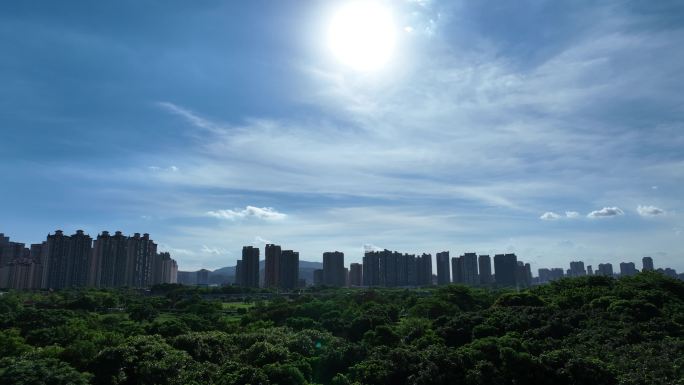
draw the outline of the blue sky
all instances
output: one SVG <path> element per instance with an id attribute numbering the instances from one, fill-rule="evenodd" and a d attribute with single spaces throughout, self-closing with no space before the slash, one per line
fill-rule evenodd
<path id="1" fill-rule="evenodd" d="M 348 262 L 360 261 L 364 247 L 378 247 L 409 252 L 515 252 L 534 267 L 567 267 L 569 260 L 581 259 L 589 264 L 639 260 L 649 254 L 658 265 L 684 270 L 684 42 L 684 4 L 678 1 L 442 1 L 418 0 L 385 2 L 397 25 L 397 44 L 388 66 L 373 72 L 356 71 L 337 61 L 327 45 L 324 31 L 341 2 L 315 1 L 134 1 L 2 2 L 0 12 L 0 229 L 17 241 L 38 242 L 53 230 L 147 232 L 187 270 L 233 265 L 243 245 L 273 242 L 300 251 L 302 260 L 320 260 L 323 251 L 344 250 Z"/>

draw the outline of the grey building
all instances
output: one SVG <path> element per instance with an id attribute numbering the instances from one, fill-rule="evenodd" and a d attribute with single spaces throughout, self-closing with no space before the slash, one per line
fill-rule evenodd
<path id="1" fill-rule="evenodd" d="M 573 261 L 571 262 L 570 263 L 569 276 L 572 277 L 576 277 L 585 276 L 586 274 L 585 266 L 583 261 Z"/>
<path id="2" fill-rule="evenodd" d="M 323 284 L 328 286 L 339 287 L 346 286 L 346 281 L 344 261 L 344 253 L 337 251 L 332 252 L 323 252 Z"/>
<path id="3" fill-rule="evenodd" d="M 598 267 L 596 274 L 604 276 L 613 277 L 614 273 L 612 264 L 610 263 L 606 263 L 604 264 L 599 264 Z"/>
<path id="4" fill-rule="evenodd" d="M 632 262 L 624 262 L 620 263 L 620 275 L 623 276 L 629 276 L 636 275 L 638 271 L 637 270 L 634 263 Z"/>
<path id="5" fill-rule="evenodd" d="M 437 285 L 446 285 L 450 283 L 450 262 L 449 251 L 444 251 L 436 254 L 437 274 Z"/>
<path id="6" fill-rule="evenodd" d="M 357 286 L 355 287 L 361 286 L 363 281 L 362 278 L 362 265 L 358 263 L 352 263 L 350 264 L 349 273 L 349 285 L 352 286 Z"/>
<path id="7" fill-rule="evenodd" d="M 259 288 L 259 267 L 260 249 L 252 246 L 244 246 L 242 249 L 242 254 L 240 270 L 240 286 L 246 287 Z"/>
<path id="8" fill-rule="evenodd" d="M 491 259 L 489 255 L 480 255 L 478 258 L 479 276 L 481 286 L 482 285 L 489 285 L 493 283 L 492 274 Z"/>
<path id="9" fill-rule="evenodd" d="M 496 278 L 496 282 L 497 286 L 506 287 L 515 287 L 517 284 L 517 256 L 514 254 L 498 254 L 494 256 L 494 263 Z"/>
<path id="10" fill-rule="evenodd" d="M 647 256 L 642 258 L 642 271 L 654 271 L 654 265 L 652 257 Z"/>
<path id="11" fill-rule="evenodd" d="M 476 253 L 466 253 L 461 257 L 462 261 L 463 283 L 470 286 L 476 286 L 479 284 L 478 265 L 478 258 Z"/>
<path id="12" fill-rule="evenodd" d="M 379 286 L 380 282 L 379 255 L 377 251 L 368 251 L 364 253 L 363 262 L 363 267 L 362 272 L 363 286 L 371 287 L 372 286 Z"/>
<path id="13" fill-rule="evenodd" d="M 270 244 L 266 244 L 265 249 L 265 261 L 264 284 L 265 287 L 278 287 L 279 285 L 280 264 L 281 256 L 282 251 L 279 245 Z"/>
<path id="14" fill-rule="evenodd" d="M 279 270 L 278 287 L 287 290 L 292 290 L 299 287 L 299 253 L 291 250 L 282 250 L 279 263 Z"/>

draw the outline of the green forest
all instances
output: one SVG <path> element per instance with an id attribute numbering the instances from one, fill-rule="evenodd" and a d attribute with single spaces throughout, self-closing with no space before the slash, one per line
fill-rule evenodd
<path id="1" fill-rule="evenodd" d="M 382 289 L 312 288 L 288 295 L 260 291 L 242 292 L 236 288 L 196 288 L 177 285 L 158 286 L 149 291 L 83 289 L 52 292 L 11 292 L 0 295 L 0 384 L 283 384 L 552 384 L 684 384 L 684 283 L 655 273 L 645 273 L 619 279 L 597 276 L 566 279 L 521 291 L 472 288 L 456 285 L 410 289 Z"/>

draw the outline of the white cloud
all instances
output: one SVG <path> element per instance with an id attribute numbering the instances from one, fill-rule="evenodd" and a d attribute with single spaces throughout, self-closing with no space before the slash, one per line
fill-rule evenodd
<path id="1" fill-rule="evenodd" d="M 663 215 L 667 213 L 663 210 L 657 207 L 653 206 L 645 206 L 639 205 L 637 208 L 637 213 L 643 217 L 653 217 Z"/>
<path id="2" fill-rule="evenodd" d="M 587 216 L 587 217 L 592 218 L 599 218 L 619 216 L 624 215 L 624 211 L 617 207 L 604 207 L 604 208 L 590 212 Z"/>
<path id="3" fill-rule="evenodd" d="M 362 248 L 364 253 L 366 252 L 375 251 L 380 251 L 384 250 L 384 249 L 378 246 L 371 244 L 364 244 Z"/>
<path id="4" fill-rule="evenodd" d="M 539 217 L 542 220 L 550 221 L 564 219 L 575 219 L 580 217 L 579 213 L 575 211 L 565 211 L 565 216 L 562 215 L 554 212 L 548 211 L 550 212 L 546 212 Z"/>
<path id="5" fill-rule="evenodd" d="M 196 127 L 204 129 L 211 131 L 219 131 L 223 129 L 211 121 L 200 116 L 196 114 L 190 110 L 169 102 L 157 102 L 156 104 L 167 111 L 179 116 L 183 117 L 188 122 Z"/>
<path id="6" fill-rule="evenodd" d="M 254 245 L 262 245 L 269 244 L 273 243 L 273 242 L 260 236 L 255 236 L 253 242 Z"/>
<path id="7" fill-rule="evenodd" d="M 546 212 L 539 217 L 542 220 L 550 221 L 554 220 L 557 220 L 561 218 L 561 215 L 558 214 L 554 212 Z"/>
<path id="8" fill-rule="evenodd" d="M 220 255 L 226 254 L 230 253 L 225 249 L 216 247 L 209 247 L 205 245 L 202 245 L 201 252 L 209 254 Z"/>
<path id="9" fill-rule="evenodd" d="M 173 165 L 167 168 L 163 168 L 158 166 L 148 166 L 147 169 L 152 172 L 158 172 L 165 171 L 176 172 L 180 169 L 176 166 Z"/>
<path id="10" fill-rule="evenodd" d="M 158 250 L 162 252 L 169 252 L 173 258 L 174 255 L 189 256 L 195 255 L 195 253 L 189 250 L 180 248 L 175 248 L 167 244 L 164 244 L 160 243 L 158 247 Z"/>
<path id="11" fill-rule="evenodd" d="M 284 219 L 287 215 L 279 212 L 270 207 L 264 207 L 246 206 L 245 209 L 240 210 L 238 209 L 234 210 L 226 209 L 225 210 L 209 211 L 206 214 L 213 217 L 232 220 L 243 218 L 249 218 L 251 217 L 266 220 L 279 220 Z"/>

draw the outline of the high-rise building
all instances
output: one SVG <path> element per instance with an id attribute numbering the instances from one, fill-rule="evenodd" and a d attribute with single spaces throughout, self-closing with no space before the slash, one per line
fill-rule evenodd
<path id="1" fill-rule="evenodd" d="M 336 251 L 332 252 L 323 252 L 323 283 L 328 286 L 338 287 L 342 287 L 346 285 L 346 280 L 344 262 L 344 253 Z"/>
<path id="2" fill-rule="evenodd" d="M 24 243 L 11 242 L 9 238 L 0 233 L 0 288 L 16 288 L 16 280 L 14 272 L 15 269 L 23 269 L 23 267 L 30 263 L 30 251 L 26 248 Z"/>
<path id="3" fill-rule="evenodd" d="M 397 286 L 397 265 L 396 254 L 386 249 L 385 250 L 378 252 L 379 282 L 379 286 L 388 287 L 392 287 Z"/>
<path id="4" fill-rule="evenodd" d="M 349 285 L 353 287 L 357 287 L 362 285 L 363 280 L 362 279 L 362 265 L 358 263 L 352 263 L 350 264 L 349 273 Z"/>
<path id="5" fill-rule="evenodd" d="M 416 261 L 414 257 L 412 262 L 409 262 L 410 258 L 408 254 L 397 253 L 396 260 L 397 258 L 397 286 L 409 286 L 409 275 L 414 282 L 415 280 L 415 265 Z M 414 266 L 410 266 L 410 263 L 414 264 Z"/>
<path id="6" fill-rule="evenodd" d="M 418 266 L 416 262 L 416 256 L 413 254 L 404 254 L 402 258 L 404 259 L 406 266 L 406 282 L 404 286 L 418 286 Z"/>
<path id="7" fill-rule="evenodd" d="M 280 262 L 281 256 L 282 251 L 279 245 L 270 244 L 266 244 L 265 249 L 265 272 L 264 287 L 278 287 L 279 285 Z"/>
<path id="8" fill-rule="evenodd" d="M 515 287 L 517 283 L 516 277 L 517 269 L 517 256 L 514 254 L 498 254 L 494 256 L 495 277 L 497 286 L 506 287 Z"/>
<path id="9" fill-rule="evenodd" d="M 551 281 L 551 273 L 550 269 L 546 268 L 542 268 L 538 269 L 538 282 L 541 283 L 546 283 L 550 281 Z"/>
<path id="10" fill-rule="evenodd" d="M 206 269 L 200 269 L 200 270 L 196 272 L 196 284 L 199 285 L 208 285 L 209 281 L 209 275 L 210 271 Z"/>
<path id="11" fill-rule="evenodd" d="M 452 278 L 452 283 L 462 284 L 464 283 L 463 264 L 463 260 L 460 256 L 451 258 Z"/>
<path id="12" fill-rule="evenodd" d="M 612 264 L 610 263 L 606 263 L 604 264 L 600 264 L 598 265 L 598 269 L 596 273 L 598 275 L 613 277 L 614 273 Z"/>
<path id="13" fill-rule="evenodd" d="M 416 258 L 417 282 L 417 286 L 423 286 L 432 285 L 432 259 L 431 254 L 423 253 L 421 256 Z"/>
<path id="14" fill-rule="evenodd" d="M 638 270 L 637 272 L 634 262 L 623 262 L 621 263 L 620 264 L 620 275 L 623 276 L 631 276 L 637 274 Z"/>
<path id="15" fill-rule="evenodd" d="M 237 286 L 242 286 L 242 280 L 243 276 L 242 265 L 243 261 L 241 259 L 236 261 L 235 274 L 234 284 Z"/>
<path id="16" fill-rule="evenodd" d="M 176 261 L 170 257 L 170 253 L 166 252 L 156 254 L 153 258 L 152 280 L 151 285 L 169 283 L 177 283 L 177 275 L 178 267 Z"/>
<path id="17" fill-rule="evenodd" d="M 466 253 L 461 257 L 462 261 L 462 265 L 463 283 L 470 286 L 475 286 L 479 284 L 478 266 L 477 253 Z"/>
<path id="18" fill-rule="evenodd" d="M 531 265 L 528 263 L 524 263 L 521 261 L 517 261 L 516 274 L 516 281 L 517 287 L 521 288 L 530 287 L 532 283 Z"/>
<path id="19" fill-rule="evenodd" d="M 148 286 L 152 280 L 152 270 L 153 260 L 157 253 L 157 245 L 150 239 L 149 234 L 145 233 L 141 237 L 140 233 L 134 233 L 133 237 L 128 237 L 127 246 L 126 275 L 126 282 L 127 286 L 140 288 Z"/>
<path id="20" fill-rule="evenodd" d="M 193 285 L 197 283 L 197 272 L 183 271 L 178 271 L 177 276 L 177 282 L 181 284 L 188 285 Z"/>
<path id="21" fill-rule="evenodd" d="M 88 283 L 88 277 L 90 270 L 90 265 L 92 254 L 92 238 L 80 230 L 71 236 L 65 236 L 61 230 L 57 230 L 54 235 L 48 235 L 47 246 L 47 265 L 46 278 L 47 288 L 58 289 L 69 287 L 85 287 Z"/>
<path id="22" fill-rule="evenodd" d="M 647 256 L 642 258 L 642 271 L 654 271 L 654 266 L 652 257 Z"/>
<path id="23" fill-rule="evenodd" d="M 363 262 L 363 273 L 362 271 L 363 286 L 371 287 L 374 286 L 379 286 L 380 282 L 379 253 L 375 251 L 368 251 L 364 253 Z"/>
<path id="24" fill-rule="evenodd" d="M 450 283 L 450 262 L 449 251 L 444 251 L 436 254 L 437 274 L 437 281 L 438 285 L 446 285 Z"/>
<path id="25" fill-rule="evenodd" d="M 280 255 L 278 281 L 278 286 L 282 289 L 289 290 L 296 289 L 299 284 L 299 253 L 291 250 L 283 250 Z"/>
<path id="26" fill-rule="evenodd" d="M 258 248 L 251 246 L 244 246 L 242 249 L 242 253 L 240 277 L 240 285 L 246 287 L 259 288 L 259 261 L 260 257 Z"/>
<path id="27" fill-rule="evenodd" d="M 592 276 L 594 275 L 594 271 L 593 270 L 592 265 L 587 265 L 586 268 L 586 272 L 588 276 Z"/>
<path id="28" fill-rule="evenodd" d="M 128 253 L 129 242 L 129 238 L 118 231 L 112 237 L 107 231 L 103 231 L 97 238 L 94 243 L 93 250 L 93 255 L 89 277 L 90 285 L 98 287 L 118 287 L 130 285 L 131 277 L 126 275 L 129 271 L 128 264 L 133 263 L 135 259 L 131 257 L 129 261 L 129 251 Z"/>
<path id="29" fill-rule="evenodd" d="M 315 269 L 313 272 L 313 284 L 314 286 L 318 286 L 322 285 L 324 280 L 324 276 L 323 269 Z"/>
<path id="30" fill-rule="evenodd" d="M 668 277 L 677 279 L 678 277 L 676 270 L 671 268 L 658 268 L 656 271 Z"/>
<path id="31" fill-rule="evenodd" d="M 564 277 L 564 272 L 562 268 L 552 268 L 551 271 L 551 280 L 556 280 L 560 279 Z"/>
<path id="32" fill-rule="evenodd" d="M 479 275 L 481 285 L 490 285 L 492 282 L 492 278 L 491 259 L 489 255 L 480 255 L 478 259 Z"/>
<path id="33" fill-rule="evenodd" d="M 586 276 L 586 272 L 583 261 L 571 261 L 570 264 L 569 276 L 574 277 Z"/>

